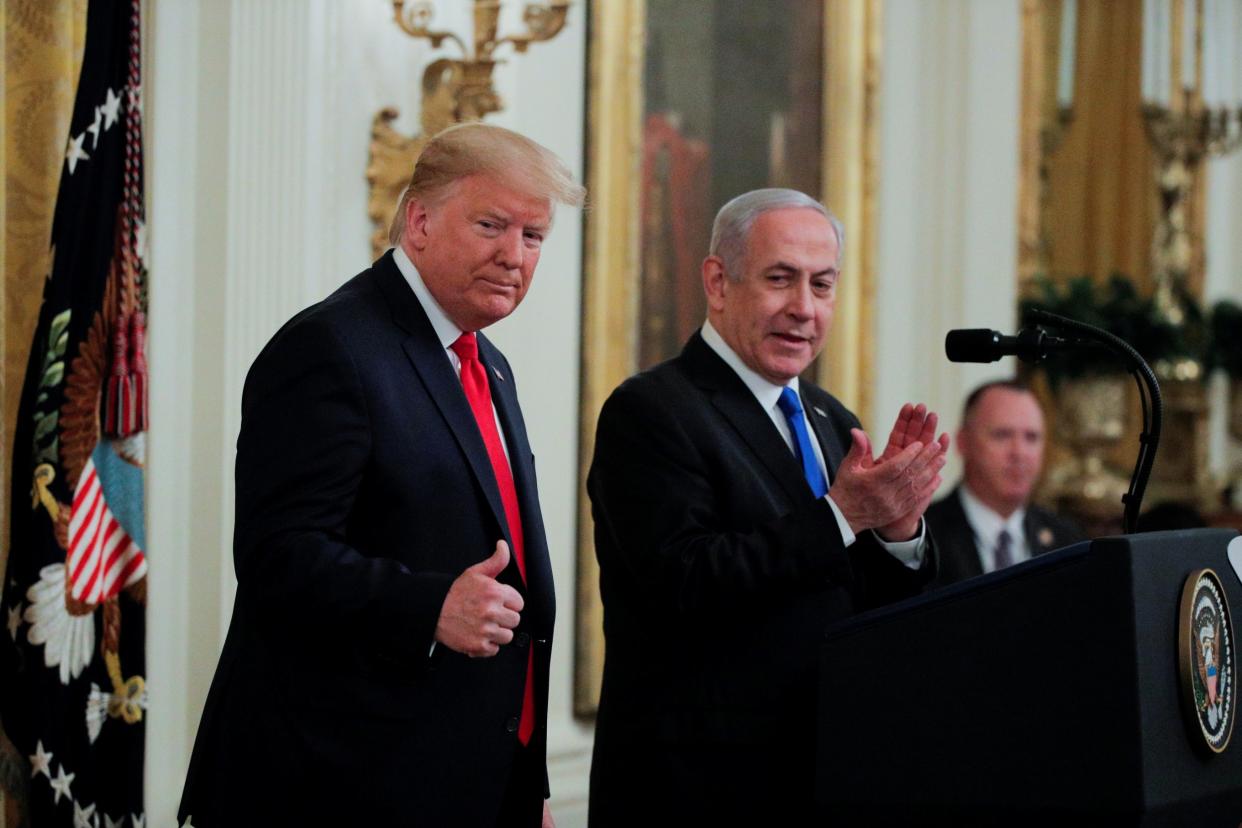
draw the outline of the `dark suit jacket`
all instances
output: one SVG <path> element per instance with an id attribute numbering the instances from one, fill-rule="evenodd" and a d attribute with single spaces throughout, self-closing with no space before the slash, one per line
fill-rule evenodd
<path id="1" fill-rule="evenodd" d="M 814 724 L 814 675 L 819 642 L 827 625 L 860 610 L 914 594 L 930 576 L 934 549 L 922 571 L 913 571 L 885 552 L 867 531 L 847 550 L 829 504 L 813 497 L 795 457 L 743 381 L 695 333 L 680 356 L 627 380 L 607 400 L 600 416 L 589 479 L 604 612 L 606 655 L 591 777 L 591 825 L 660 824 L 695 818 L 742 824 L 753 816 L 774 824 L 803 815 L 810 804 Z M 831 472 L 835 472 L 858 420 L 834 398 L 810 383 L 801 383 L 802 400 Z"/>
<path id="2" fill-rule="evenodd" d="M 983 574 L 973 532 L 962 505 L 960 485 L 948 495 L 930 506 L 925 515 L 927 523 L 937 540 L 940 567 L 933 586 L 939 587 Z M 1023 527 L 1027 544 L 1033 556 L 1057 549 L 1084 539 L 1081 530 L 1071 522 L 1031 503 L 1027 508 Z"/>
<path id="3" fill-rule="evenodd" d="M 289 320 L 264 348 L 246 378 L 237 460 L 234 552 L 238 586 L 232 621 L 199 729 L 180 810 L 197 826 L 313 824 L 493 826 L 515 750 L 528 653 L 533 645 L 538 729 L 530 745 L 543 765 L 548 669 L 554 614 L 553 585 L 531 454 L 509 364 L 484 336 L 477 339 L 507 443 L 521 508 L 529 583 L 523 586 L 514 561 L 500 576 L 526 599 L 514 641 L 493 658 L 467 658 L 439 645 L 429 654 L 441 605 L 454 578 L 489 555 L 508 529 L 488 456 L 457 376 L 415 296 L 388 253 L 329 297 Z"/>

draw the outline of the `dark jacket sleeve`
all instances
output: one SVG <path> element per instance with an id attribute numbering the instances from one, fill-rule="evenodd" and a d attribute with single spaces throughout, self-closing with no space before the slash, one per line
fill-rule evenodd
<path id="1" fill-rule="evenodd" d="M 365 391 L 348 347 L 329 322 L 306 314 L 284 327 L 256 360 L 246 381 L 236 467 L 236 523 L 234 550 L 240 600 L 243 593 L 272 620 L 312 631 L 317 627 L 416 666 L 427 659 L 439 612 L 452 579 L 443 573 L 415 573 L 391 556 L 365 556 L 346 542 L 346 530 L 373 444 Z"/>

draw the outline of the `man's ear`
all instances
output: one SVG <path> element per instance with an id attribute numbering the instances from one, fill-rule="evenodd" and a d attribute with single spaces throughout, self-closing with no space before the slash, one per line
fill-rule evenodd
<path id="1" fill-rule="evenodd" d="M 426 248 L 428 240 L 428 232 L 429 212 L 424 202 L 419 199 L 411 199 L 406 203 L 405 232 L 405 237 L 416 251 L 421 251 Z"/>
<path id="2" fill-rule="evenodd" d="M 701 268 L 702 279 L 708 307 L 711 311 L 720 312 L 723 308 L 728 279 L 723 261 L 719 256 L 709 255 L 703 261 Z"/>

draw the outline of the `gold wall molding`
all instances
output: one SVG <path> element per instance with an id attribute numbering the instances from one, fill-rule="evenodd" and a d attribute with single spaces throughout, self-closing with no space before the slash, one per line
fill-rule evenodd
<path id="1" fill-rule="evenodd" d="M 649 22 L 647 1 L 593 2 L 589 48 L 587 180 L 590 197 L 586 228 L 583 297 L 578 517 L 577 605 L 575 615 L 575 715 L 592 717 L 598 704 L 604 654 L 601 605 L 590 506 L 584 486 L 594 447 L 595 425 L 602 404 L 614 388 L 638 369 L 638 324 L 641 222 L 642 123 L 644 115 L 644 52 Z M 824 78 L 821 164 L 824 201 L 847 227 L 845 275 L 828 346 L 819 361 L 818 379 L 866 419 L 871 406 L 872 275 L 875 241 L 875 194 L 876 98 L 880 61 L 880 0 L 824 0 Z"/>
<path id="2" fill-rule="evenodd" d="M 587 185 L 590 201 L 586 228 L 583 295 L 580 439 L 579 447 L 577 604 L 575 618 L 575 669 L 574 710 L 578 716 L 592 716 L 598 703 L 603 663 L 603 613 L 593 541 L 593 523 L 585 484 L 594 446 L 596 421 L 605 398 L 637 368 L 637 321 L 640 230 L 641 133 L 643 108 L 643 69 L 646 11 L 645 1 L 592 3 L 588 90 L 588 148 Z"/>
<path id="3" fill-rule="evenodd" d="M 871 424 L 874 323 L 873 310 L 875 242 L 877 229 L 875 220 L 877 113 L 876 98 L 880 76 L 882 0 L 852 0 L 826 3 L 824 16 L 825 70 L 823 125 L 824 201 L 841 220 L 846 230 L 845 260 L 842 264 L 842 284 L 828 341 L 818 367 L 818 381 L 856 413 L 864 424 Z"/>
<path id="4" fill-rule="evenodd" d="M 1021 53 L 1021 84 L 1019 140 L 1020 171 L 1018 205 L 1018 273 L 1020 286 L 1041 272 L 1042 223 L 1040 214 L 1043 190 L 1040 184 L 1040 171 L 1043 158 L 1040 136 L 1044 115 L 1042 104 L 1046 83 L 1043 15 L 1042 0 L 1022 0 L 1021 13 L 1022 40 Z"/>

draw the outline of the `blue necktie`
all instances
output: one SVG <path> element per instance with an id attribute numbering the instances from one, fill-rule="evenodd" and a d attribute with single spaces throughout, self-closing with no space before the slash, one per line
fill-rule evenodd
<path id="1" fill-rule="evenodd" d="M 829 487 L 813 449 L 798 395 L 790 387 L 785 387 L 782 391 L 777 405 L 787 418 L 794 440 L 794 451 L 802 466 L 804 476 L 815 497 L 819 498 L 826 494 Z"/>

